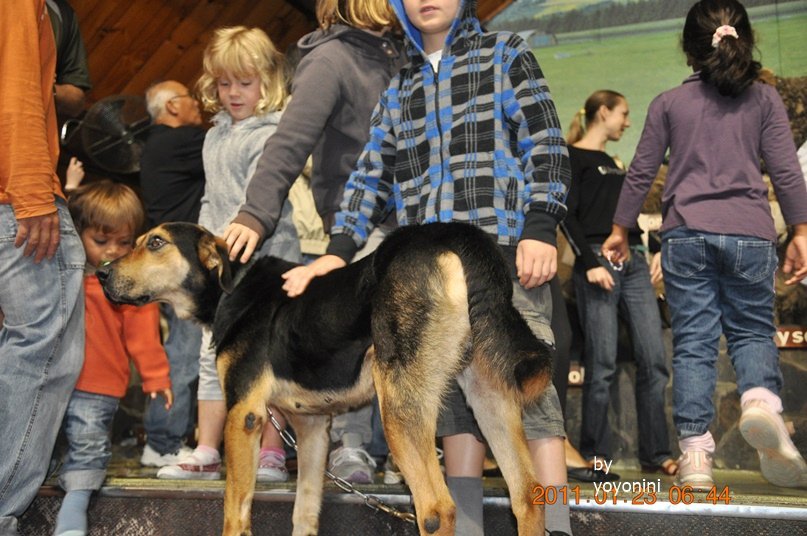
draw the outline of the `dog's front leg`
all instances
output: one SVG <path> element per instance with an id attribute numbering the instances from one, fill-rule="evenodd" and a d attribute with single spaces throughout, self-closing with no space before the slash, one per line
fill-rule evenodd
<path id="1" fill-rule="evenodd" d="M 261 434 L 266 418 L 265 406 L 261 403 L 251 403 L 247 400 L 235 404 L 228 412 L 225 428 L 225 453 L 226 477 L 224 511 L 224 536 L 251 536 L 251 508 L 254 492 Z"/>
<path id="2" fill-rule="evenodd" d="M 298 445 L 298 469 L 297 492 L 293 514 L 293 536 L 313 536 L 317 534 L 323 489 L 323 477 L 326 466 L 329 444 L 330 415 L 299 415 L 289 414 L 288 418 L 295 432 Z"/>

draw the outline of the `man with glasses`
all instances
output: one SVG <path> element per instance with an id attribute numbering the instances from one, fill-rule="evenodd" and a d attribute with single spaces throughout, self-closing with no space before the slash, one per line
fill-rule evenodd
<path id="1" fill-rule="evenodd" d="M 152 85 L 146 92 L 146 101 L 152 124 L 141 158 L 140 184 L 149 226 L 171 221 L 197 222 L 205 183 L 202 149 L 206 131 L 201 127 L 202 119 L 198 102 L 190 93 L 186 86 L 176 81 L 165 81 Z M 147 440 L 141 459 L 141 465 L 156 467 L 176 464 L 183 455 L 190 453 L 190 449 L 183 446 L 183 439 L 193 430 L 195 413 L 192 385 L 198 375 L 198 359 L 201 343 L 201 332 L 198 326 L 189 321 L 178 319 L 170 306 L 162 305 L 162 311 L 168 322 L 169 332 L 165 347 L 170 366 L 170 375 L 174 393 L 174 405 L 167 411 L 161 403 L 150 403 L 144 416 L 144 424 Z"/>

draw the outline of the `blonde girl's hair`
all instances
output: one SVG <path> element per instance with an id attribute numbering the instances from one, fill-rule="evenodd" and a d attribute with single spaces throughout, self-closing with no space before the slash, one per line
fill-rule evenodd
<path id="1" fill-rule="evenodd" d="M 575 115 L 569 127 L 567 135 L 567 144 L 571 145 L 583 138 L 588 127 L 594 120 L 600 107 L 604 105 L 607 109 L 612 110 L 623 101 L 625 101 L 625 97 L 621 94 L 615 91 L 609 90 L 598 90 L 591 94 L 587 99 L 583 107 Z"/>
<path id="2" fill-rule="evenodd" d="M 129 187 L 123 184 L 104 179 L 99 181 L 83 185 L 76 189 L 71 195 L 68 202 L 68 207 L 79 234 L 87 229 L 99 229 L 106 234 L 126 228 L 130 229 L 134 237 L 141 232 L 145 222 L 145 214 L 142 203 L 136 193 Z"/>
<path id="3" fill-rule="evenodd" d="M 204 110 L 215 113 L 223 109 L 218 94 L 217 79 L 228 73 L 237 78 L 257 76 L 260 80 L 261 97 L 255 108 L 255 115 L 261 115 L 280 110 L 286 97 L 286 86 L 284 76 L 284 64 L 283 57 L 263 30 L 241 26 L 220 28 L 215 31 L 212 39 L 205 49 L 203 61 L 203 73 L 196 85 Z"/>
<path id="4" fill-rule="evenodd" d="M 397 27 L 397 20 L 388 0 L 318 0 L 316 7 L 316 17 L 322 29 L 327 29 L 332 25 L 340 23 L 364 30 L 380 31 L 388 27 Z"/>

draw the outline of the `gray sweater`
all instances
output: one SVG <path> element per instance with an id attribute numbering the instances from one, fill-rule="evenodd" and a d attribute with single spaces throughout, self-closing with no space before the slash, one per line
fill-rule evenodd
<path id="1" fill-rule="evenodd" d="M 248 118 L 233 125 L 228 112 L 221 111 L 212 118 L 214 125 L 206 134 L 202 154 L 207 180 L 200 210 L 199 223 L 217 235 L 221 235 L 244 202 L 247 182 L 254 171 L 266 141 L 276 130 L 281 114 L 276 112 Z M 282 205 L 277 230 L 271 240 L 265 241 L 258 255 L 273 255 L 294 262 L 301 262 L 301 255 L 296 230 L 292 221 L 292 207 L 287 200 Z"/>
<path id="2" fill-rule="evenodd" d="M 344 186 L 368 137 L 371 113 L 402 59 L 397 45 L 391 40 L 343 25 L 335 25 L 326 31 L 318 30 L 302 38 L 298 44 L 303 56 L 295 72 L 291 99 L 278 126 L 277 133 L 269 138 L 247 189 L 245 202 L 241 207 L 235 221 L 249 227 L 264 236 L 270 236 L 275 232 L 282 205 L 292 184 L 303 169 L 310 154 L 313 161 L 311 185 L 317 210 L 328 230 L 341 201 Z"/>

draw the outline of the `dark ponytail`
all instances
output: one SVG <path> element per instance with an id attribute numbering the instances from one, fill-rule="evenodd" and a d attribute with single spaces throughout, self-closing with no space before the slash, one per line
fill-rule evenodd
<path id="1" fill-rule="evenodd" d="M 762 65 L 753 58 L 755 42 L 747 12 L 741 3 L 735 0 L 701 0 L 692 6 L 687 16 L 683 31 L 682 47 L 695 68 L 699 69 L 702 81 L 715 85 L 721 95 L 735 97 L 739 95 L 757 79 Z M 726 35 L 713 46 L 716 30 L 723 26 L 731 26 L 738 36 Z"/>

